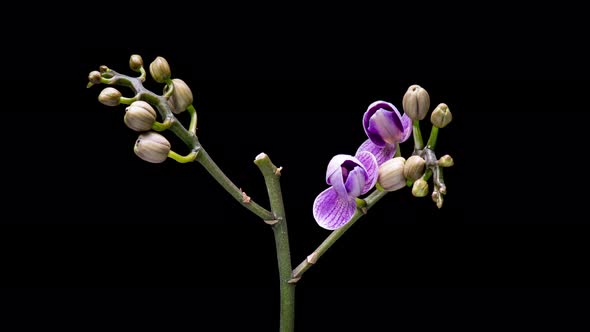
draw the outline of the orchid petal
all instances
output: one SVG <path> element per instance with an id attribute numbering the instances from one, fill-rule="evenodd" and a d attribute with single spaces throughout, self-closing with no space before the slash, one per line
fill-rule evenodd
<path id="1" fill-rule="evenodd" d="M 359 147 L 356 153 L 357 157 L 362 151 L 368 152 L 374 155 L 379 166 L 388 160 L 392 159 L 395 154 L 396 150 L 396 145 L 392 144 L 388 144 L 382 147 L 375 145 L 369 138 Z"/>
<path id="2" fill-rule="evenodd" d="M 355 198 L 360 196 L 367 182 L 368 178 L 367 174 L 363 167 L 357 166 L 351 171 L 350 171 L 345 183 L 346 192 L 350 197 Z"/>
<path id="3" fill-rule="evenodd" d="M 367 176 L 368 174 L 368 179 L 361 193 L 361 194 L 365 194 L 374 187 L 377 181 L 378 177 L 378 168 L 379 166 L 376 157 L 371 153 L 367 151 L 357 151 L 357 154 L 355 156 L 364 166 L 366 170 Z M 366 140 L 369 142 L 371 140 Z"/>
<path id="4" fill-rule="evenodd" d="M 403 129 L 403 133 L 400 141 L 398 142 L 400 143 L 404 142 L 411 136 L 413 127 L 412 119 L 410 119 L 405 112 L 403 116 L 401 116 L 399 111 L 396 108 L 395 112 L 400 116 L 401 122 Z"/>
<path id="5" fill-rule="evenodd" d="M 322 227 L 329 230 L 334 230 L 341 227 L 351 220 L 355 213 L 357 208 L 355 199 L 349 197 L 343 198 L 332 188 L 328 188 L 317 196 L 314 202 L 313 209 L 313 215 L 318 224 Z"/>

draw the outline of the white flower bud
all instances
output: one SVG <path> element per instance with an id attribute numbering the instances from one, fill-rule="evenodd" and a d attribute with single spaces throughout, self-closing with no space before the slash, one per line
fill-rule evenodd
<path id="1" fill-rule="evenodd" d="M 438 165 L 442 167 L 450 167 L 454 165 L 454 161 L 450 155 L 443 155 L 438 161 Z"/>
<path id="2" fill-rule="evenodd" d="M 110 87 L 106 87 L 108 88 L 103 89 L 99 95 L 98 97 L 98 101 L 107 106 L 116 106 L 120 104 L 120 99 L 122 95 L 117 89 Z"/>
<path id="3" fill-rule="evenodd" d="M 155 81 L 159 83 L 163 83 L 171 77 L 171 70 L 169 65 L 166 59 L 160 56 L 158 56 L 150 65 L 149 69 L 152 76 Z"/>
<path id="4" fill-rule="evenodd" d="M 126 108 L 126 111 L 124 119 L 125 124 L 131 129 L 139 132 L 151 130 L 152 126 L 156 119 L 156 112 L 151 105 L 144 101 L 134 101 L 130 106 Z"/>
<path id="5" fill-rule="evenodd" d="M 431 123 L 435 126 L 439 128 L 443 128 L 447 126 L 452 120 L 452 114 L 449 109 L 447 105 L 443 103 L 440 103 L 432 113 L 431 116 Z"/>
<path id="6" fill-rule="evenodd" d="M 404 166 L 404 177 L 413 181 L 419 179 L 424 173 L 426 163 L 424 159 L 419 156 L 415 155 L 408 158 L 408 159 Z"/>
<path id="7" fill-rule="evenodd" d="M 182 80 L 177 78 L 172 80 L 173 84 L 173 93 L 169 100 L 169 103 L 174 113 L 177 114 L 181 113 L 185 111 L 187 107 L 193 103 L 193 95 L 190 89 L 186 83 Z"/>
<path id="8" fill-rule="evenodd" d="M 427 182 L 423 179 L 419 179 L 414 182 L 412 189 L 412 195 L 416 197 L 424 197 L 428 195 L 429 187 Z"/>
<path id="9" fill-rule="evenodd" d="M 403 174 L 405 159 L 401 157 L 397 157 L 387 161 L 380 166 L 378 172 L 378 182 L 381 187 L 386 191 L 395 191 L 400 189 L 406 186 L 406 179 Z"/>
<path id="10" fill-rule="evenodd" d="M 93 84 L 100 84 L 101 82 L 101 75 L 99 71 L 93 71 L 89 73 L 88 78 L 89 82 Z"/>
<path id="11" fill-rule="evenodd" d="M 141 67 L 143 66 L 143 60 L 141 56 L 136 54 L 130 56 L 129 64 L 130 68 L 134 71 L 139 72 Z"/>
<path id="12" fill-rule="evenodd" d="M 428 112 L 430 105 L 430 99 L 429 95 L 426 90 L 418 85 L 411 85 L 403 97 L 402 103 L 405 114 L 413 120 L 421 120 L 425 118 Z"/>
<path id="13" fill-rule="evenodd" d="M 135 144 L 134 151 L 138 157 L 146 161 L 153 163 L 162 163 L 167 159 L 171 146 L 168 140 L 163 136 L 155 132 L 148 132 L 140 135 Z"/>

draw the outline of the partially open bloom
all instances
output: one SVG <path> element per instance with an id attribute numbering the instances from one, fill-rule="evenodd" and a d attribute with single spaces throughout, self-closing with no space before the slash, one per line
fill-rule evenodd
<path id="1" fill-rule="evenodd" d="M 357 151 L 357 154 L 363 151 L 371 152 L 375 157 L 379 165 L 393 157 L 397 149 L 396 144 L 404 142 L 409 138 L 412 132 L 412 120 L 405 114 L 402 116 L 395 106 L 387 102 L 381 101 L 377 101 L 370 105 L 364 115 L 363 120 L 363 126 L 369 139 L 362 144 Z"/>
<path id="2" fill-rule="evenodd" d="M 316 199 L 313 206 L 313 214 L 315 219 L 321 227 L 330 230 L 334 230 L 341 227 L 351 220 L 357 208 L 356 202 L 356 198 L 366 193 L 376 185 L 378 166 L 375 158 L 371 153 L 365 152 L 360 152 L 354 157 L 347 155 L 338 155 L 332 158 L 328 166 L 326 176 L 326 183 L 332 186 L 321 193 Z"/>

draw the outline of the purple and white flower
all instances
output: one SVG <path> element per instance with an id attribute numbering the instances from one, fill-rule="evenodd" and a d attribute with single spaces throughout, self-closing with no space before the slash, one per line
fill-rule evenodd
<path id="1" fill-rule="evenodd" d="M 324 191 L 315 199 L 313 207 L 313 214 L 315 219 L 321 227 L 330 230 L 334 230 L 341 227 L 351 220 L 357 209 L 356 198 L 366 193 L 374 187 L 378 176 L 378 165 L 374 155 L 368 152 L 360 151 L 355 157 L 348 155 L 338 155 L 332 158 L 328 166 L 326 176 L 326 181 L 331 187 Z"/>
<path id="2" fill-rule="evenodd" d="M 398 143 L 405 142 L 410 136 L 412 132 L 412 120 L 405 114 L 402 116 L 395 106 L 390 103 L 383 101 L 377 101 L 370 105 L 364 115 L 363 120 L 363 127 L 369 139 L 362 144 L 357 151 L 357 154 L 363 151 L 371 152 L 376 158 L 378 166 L 389 160 L 395 155 Z"/>

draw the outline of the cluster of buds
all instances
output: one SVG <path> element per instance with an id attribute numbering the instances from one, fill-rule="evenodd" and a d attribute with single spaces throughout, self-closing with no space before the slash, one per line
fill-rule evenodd
<path id="1" fill-rule="evenodd" d="M 135 144 L 134 151 L 141 159 L 153 163 L 162 163 L 168 158 L 181 162 L 187 162 L 192 161 L 196 158 L 199 146 L 196 137 L 196 112 L 193 106 L 193 95 L 189 87 L 183 80 L 176 78 L 172 79 L 170 66 L 165 58 L 157 57 L 149 66 L 149 71 L 154 81 L 165 84 L 163 95 L 158 95 L 147 89 L 143 85 L 147 75 L 141 55 L 131 55 L 128 66 L 132 70 L 141 74 L 137 78 L 121 74 L 105 66 L 100 66 L 100 71 L 92 71 L 88 76 L 88 87 L 98 84 L 118 85 L 130 87 L 135 96 L 128 98 L 123 96 L 121 92 L 112 87 L 105 87 L 98 96 L 98 101 L 107 106 L 129 105 L 125 108 L 124 122 L 126 126 L 140 134 Z M 170 142 L 157 131 L 164 131 L 173 125 L 177 125 L 179 130 L 174 132 L 191 148 L 191 153 L 186 156 L 181 156 L 172 151 Z M 191 115 L 191 122 L 188 130 L 184 129 L 174 115 L 188 110 Z M 158 113 L 162 119 L 162 123 L 158 121 Z"/>
<path id="2" fill-rule="evenodd" d="M 379 168 L 377 185 L 380 190 L 387 191 L 395 191 L 407 186 L 412 187 L 412 195 L 416 197 L 425 197 L 429 195 L 430 191 L 428 180 L 433 178 L 434 189 L 431 193 L 432 199 L 440 209 L 443 204 L 443 196 L 448 192 L 444 183 L 442 168 L 453 166 L 453 160 L 449 154 L 437 159 L 434 151 L 438 135 L 438 130 L 447 126 L 452 120 L 452 115 L 447 105 L 443 103 L 439 104 L 431 113 L 430 120 L 432 127 L 430 138 L 424 147 L 420 130 L 420 121 L 427 117 L 430 106 L 430 97 L 427 91 L 418 85 L 411 85 L 405 94 L 402 102 L 405 115 L 412 121 L 415 146 L 412 156 L 406 160 L 402 157 L 396 157 L 381 164 Z"/>

